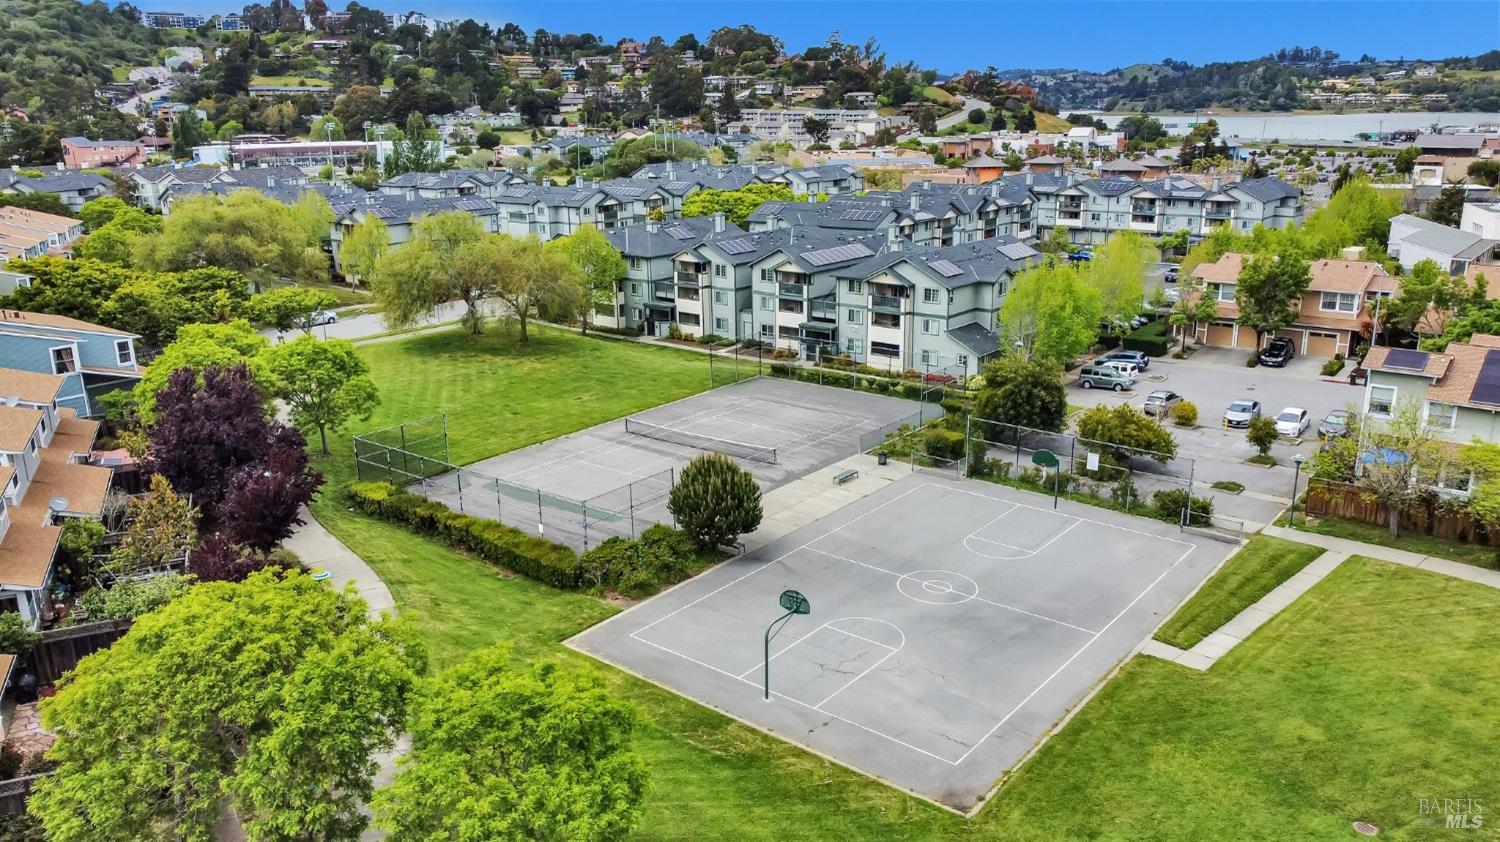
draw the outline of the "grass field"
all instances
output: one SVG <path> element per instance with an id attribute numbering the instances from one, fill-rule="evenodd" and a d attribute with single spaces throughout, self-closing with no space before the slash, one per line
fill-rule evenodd
<path id="1" fill-rule="evenodd" d="M 1295 528 L 1305 531 L 1369 543 L 1441 558 L 1491 569 L 1500 569 L 1500 552 L 1496 548 L 1458 542 L 1411 532 L 1403 532 L 1394 539 L 1390 538 L 1386 527 L 1361 521 L 1331 516 L 1316 516 L 1309 518 L 1299 511 Z M 1286 516 L 1277 520 L 1278 525 L 1286 525 Z"/>
<path id="2" fill-rule="evenodd" d="M 352 513 L 329 494 L 313 507 L 321 520 L 376 569 L 432 648 L 436 668 L 488 644 L 509 643 L 516 658 L 551 657 L 593 672 L 643 713 L 635 743 L 650 769 L 651 785 L 637 839 L 661 840 L 1078 839 L 1350 839 L 1349 822 L 1364 817 L 1382 826 L 1381 838 L 1426 838 L 1416 822 L 1416 797 L 1495 797 L 1491 758 L 1500 726 L 1500 674 L 1490 666 L 1500 654 L 1500 591 L 1406 568 L 1353 558 L 1205 674 L 1146 657 L 1131 662 L 1002 790 L 996 802 L 969 822 L 760 733 L 696 704 L 571 652 L 558 643 L 616 609 L 589 596 L 565 593 L 505 574 L 429 540 Z M 453 331 L 361 346 L 386 401 L 365 429 L 441 410 L 449 412 L 455 455 L 462 462 L 530 444 L 705 388 L 706 359 L 690 352 L 623 344 L 546 329 L 525 349 L 498 333 L 474 339 Z M 350 477 L 348 436 L 340 434 L 337 454 L 317 464 L 335 481 Z"/>
<path id="3" fill-rule="evenodd" d="M 272 76 L 264 76 L 256 75 L 250 81 L 250 85 L 294 86 L 311 87 L 328 87 L 332 84 L 329 80 L 311 76 L 288 75 Z"/>
<path id="4" fill-rule="evenodd" d="M 1038 132 L 1049 133 L 1065 133 L 1073 126 L 1062 117 L 1039 111 L 1034 112 Z"/>
<path id="5" fill-rule="evenodd" d="M 935 86 L 925 86 L 922 91 L 922 97 L 927 100 L 948 107 L 957 107 L 960 103 L 960 99 L 947 91 Z"/>
<path id="6" fill-rule="evenodd" d="M 1322 548 L 1264 535 L 1255 535 L 1216 572 L 1172 617 L 1155 635 L 1155 639 L 1187 650 L 1295 574 L 1324 552 Z"/>

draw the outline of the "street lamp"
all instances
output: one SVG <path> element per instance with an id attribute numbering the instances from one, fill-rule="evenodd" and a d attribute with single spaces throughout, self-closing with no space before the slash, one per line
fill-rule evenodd
<path id="1" fill-rule="evenodd" d="M 1294 466 L 1294 481 L 1290 512 L 1288 519 L 1288 526 L 1295 529 L 1295 519 L 1298 484 L 1300 477 L 1300 469 L 1305 459 L 1303 454 L 1298 453 L 1293 456 Z"/>

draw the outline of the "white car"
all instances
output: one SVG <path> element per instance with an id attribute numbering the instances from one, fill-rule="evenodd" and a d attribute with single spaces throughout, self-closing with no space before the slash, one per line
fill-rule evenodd
<path id="1" fill-rule="evenodd" d="M 1098 364 L 1112 368 L 1116 370 L 1133 382 L 1139 378 L 1140 370 L 1135 364 L 1126 361 L 1105 359 L 1098 362 Z"/>
<path id="2" fill-rule="evenodd" d="M 1286 407 L 1275 417 L 1276 432 L 1281 436 L 1289 438 L 1298 437 L 1308 429 L 1310 420 L 1307 410 L 1296 407 Z"/>
<path id="3" fill-rule="evenodd" d="M 312 315 L 311 322 L 312 326 L 319 326 L 337 323 L 337 314 L 331 310 L 320 310 Z"/>

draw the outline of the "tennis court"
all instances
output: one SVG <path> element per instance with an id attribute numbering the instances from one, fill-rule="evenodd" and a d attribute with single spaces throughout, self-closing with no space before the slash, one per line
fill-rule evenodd
<path id="1" fill-rule="evenodd" d="M 569 645 L 870 775 L 964 813 L 977 808 L 1003 774 L 1011 769 L 1224 558 L 1229 545 L 1183 534 L 1176 527 L 1065 501 L 1054 511 L 1051 499 L 990 484 L 918 472 L 811 526 L 685 583 L 578 635 Z M 778 599 L 789 588 L 806 596 L 811 613 L 790 617 L 769 646 L 770 699 L 763 699 L 767 625 L 784 613 Z"/>
<path id="2" fill-rule="evenodd" d="M 858 452 L 860 436 L 898 423 L 919 413 L 940 414 L 938 406 L 875 394 L 780 379 L 756 378 L 705 392 L 631 416 L 465 466 L 469 472 L 501 482 L 471 483 L 462 502 L 463 511 L 483 517 L 495 517 L 534 532 L 543 520 L 547 537 L 577 545 L 594 545 L 605 536 L 634 534 L 654 522 L 671 522 L 665 499 L 676 473 L 691 459 L 711 449 L 732 456 L 768 490 Z M 433 478 L 415 489 L 458 508 L 458 480 L 450 474 Z M 576 517 L 551 517 L 554 511 L 565 508 L 586 510 L 590 533 L 582 535 L 583 511 Z"/>

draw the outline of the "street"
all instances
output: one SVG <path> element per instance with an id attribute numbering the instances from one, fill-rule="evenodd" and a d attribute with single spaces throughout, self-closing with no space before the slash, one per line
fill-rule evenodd
<path id="1" fill-rule="evenodd" d="M 380 313 L 370 313 L 341 318 L 333 324 L 323 325 L 314 328 L 313 333 L 321 339 L 342 339 L 357 340 L 389 332 L 390 328 Z M 419 321 L 413 329 L 454 321 L 460 317 L 466 309 L 464 303 L 460 301 L 442 304 L 430 315 Z M 268 328 L 260 333 L 274 343 L 296 338 L 297 331 L 281 332 Z"/>

